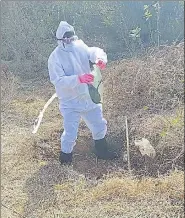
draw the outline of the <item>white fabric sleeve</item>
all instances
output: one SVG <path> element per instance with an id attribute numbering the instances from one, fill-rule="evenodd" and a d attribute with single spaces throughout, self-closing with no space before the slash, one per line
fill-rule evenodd
<path id="1" fill-rule="evenodd" d="M 73 89 L 74 88 L 79 84 L 78 75 L 74 75 L 68 76 L 65 75 L 64 71 L 60 65 L 56 63 L 51 61 L 52 60 L 48 60 L 48 68 L 49 72 L 50 80 L 53 85 L 58 87 L 65 88 L 69 89 L 69 88 Z"/>
<path id="2" fill-rule="evenodd" d="M 101 60 L 105 62 L 106 64 L 107 62 L 107 56 L 105 52 L 103 51 L 104 50 L 97 47 L 88 47 L 89 60 L 93 63 L 97 63 L 97 60 Z"/>
<path id="3" fill-rule="evenodd" d="M 98 61 L 96 60 L 101 60 L 105 62 L 106 64 L 107 62 L 107 55 L 104 51 L 103 49 L 96 47 L 89 47 L 81 40 L 79 40 L 81 44 L 86 50 L 88 53 L 89 60 L 93 63 L 95 63 Z"/>

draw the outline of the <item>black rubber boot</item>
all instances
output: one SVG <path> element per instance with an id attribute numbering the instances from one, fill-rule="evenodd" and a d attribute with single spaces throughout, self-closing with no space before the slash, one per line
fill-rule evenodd
<path id="1" fill-rule="evenodd" d="M 62 165 L 70 165 L 72 162 L 72 153 L 66 154 L 68 153 L 63 153 L 61 150 L 59 160 Z"/>
<path id="2" fill-rule="evenodd" d="M 97 157 L 97 158 L 105 160 L 111 160 L 119 157 L 118 156 L 115 152 L 108 151 L 107 142 L 105 138 L 102 139 L 93 141 L 95 142 L 95 153 Z"/>

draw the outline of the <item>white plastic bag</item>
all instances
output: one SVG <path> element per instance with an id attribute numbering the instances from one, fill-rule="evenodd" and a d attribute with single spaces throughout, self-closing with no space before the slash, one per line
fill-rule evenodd
<path id="1" fill-rule="evenodd" d="M 101 97 L 101 103 L 103 103 L 103 84 L 101 72 L 99 68 L 100 67 L 98 67 L 95 65 L 93 65 L 94 68 L 92 72 L 91 73 L 93 76 L 94 74 L 94 82 L 91 84 L 96 88 L 98 88 L 98 91 Z"/>
<path id="2" fill-rule="evenodd" d="M 135 140 L 135 146 L 136 146 L 138 147 L 140 152 L 142 155 L 142 156 L 146 155 L 152 158 L 154 158 L 156 156 L 156 152 L 152 145 L 150 143 L 146 138 L 142 138 L 142 140 Z"/>

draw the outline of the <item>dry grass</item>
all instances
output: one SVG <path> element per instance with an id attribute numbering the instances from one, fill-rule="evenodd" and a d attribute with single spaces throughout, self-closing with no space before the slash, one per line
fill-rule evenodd
<path id="1" fill-rule="evenodd" d="M 158 51 L 148 53 L 148 56 L 142 59 L 129 60 L 125 60 L 113 62 L 103 75 L 104 79 L 104 110 L 106 117 L 109 121 L 111 130 L 115 132 L 121 127 L 123 128 L 124 118 L 126 114 L 131 121 L 148 115 L 153 114 L 163 114 L 174 110 L 178 106 L 183 105 L 184 89 L 184 45 L 183 43 L 178 46 L 170 46 Z"/>
<path id="2" fill-rule="evenodd" d="M 1 83 L 1 93 L 3 97 L 1 100 L 1 111 L 4 112 L 7 110 L 8 110 L 9 106 L 14 98 L 15 98 L 19 84 L 19 82 L 18 80 L 13 73 L 8 71 L 8 67 L 6 65 L 2 65 Z"/>
<path id="3" fill-rule="evenodd" d="M 152 116 L 147 119 L 143 119 L 139 126 L 137 130 L 137 134 L 143 137 L 150 138 L 148 139 L 152 140 L 155 147 L 161 149 L 168 146 L 171 147 L 179 147 L 181 148 L 183 144 L 183 137 L 182 137 L 184 126 L 184 109 L 182 108 L 178 108 L 172 114 L 156 115 Z"/>
<path id="4" fill-rule="evenodd" d="M 91 143 L 89 133 L 81 122 L 79 137 L 75 150 L 74 167 L 61 167 L 58 162 L 58 155 L 60 148 L 60 131 L 62 124 L 57 102 L 53 102 L 46 111 L 40 128 L 37 135 L 31 135 L 33 122 L 46 102 L 52 91 L 45 93 L 46 87 L 41 87 L 34 92 L 23 91 L 15 98 L 11 100 L 2 128 L 2 217 L 51 218 L 95 218 L 108 218 L 112 217 L 119 218 L 131 218 L 184 217 L 183 205 L 184 201 L 184 172 L 178 168 L 182 161 L 182 155 L 174 164 L 174 171 L 170 162 L 168 169 L 164 166 L 163 172 L 167 174 L 161 175 L 160 169 L 155 177 L 148 176 L 148 170 L 144 177 L 143 170 L 140 175 L 136 174 L 128 175 L 122 160 L 107 162 L 102 161 L 97 164 L 94 157 L 88 154 Z M 151 165 L 156 164 L 161 169 L 166 162 L 175 158 L 182 148 L 183 142 L 183 128 L 182 81 L 182 47 L 176 47 L 172 46 L 156 53 L 144 60 L 126 60 L 119 63 L 113 63 L 106 72 L 105 93 L 104 113 L 109 122 L 109 133 L 113 142 L 118 141 L 123 147 L 124 134 L 124 115 L 129 116 L 129 132 L 130 136 L 132 169 L 136 166 L 135 160 L 140 161 L 139 169 L 143 169 L 146 164 L 133 146 L 133 139 L 140 137 L 147 137 L 152 143 L 157 151 L 157 158 L 148 164 Z"/>
<path id="5" fill-rule="evenodd" d="M 182 149 L 183 145 L 184 129 L 183 114 L 184 106 L 183 102 L 184 96 L 184 43 L 182 43 L 177 46 L 167 46 L 161 49 L 150 50 L 147 56 L 139 59 L 125 60 L 113 62 L 103 75 L 104 79 L 104 114 L 108 121 L 108 130 L 113 142 L 118 138 L 125 146 L 125 114 L 128 118 L 129 122 L 129 137 L 131 145 L 132 155 L 132 167 L 141 168 L 143 160 L 143 158 L 138 158 L 138 153 L 134 145 L 134 140 L 144 137 L 148 139 L 157 150 L 158 154 L 154 162 L 155 164 L 156 162 L 155 171 L 157 171 L 158 165 L 165 165 L 163 170 L 163 172 L 167 171 L 172 167 L 174 159 L 178 161 L 177 165 L 182 169 L 184 164 L 183 161 L 183 153 Z M 181 153 L 180 157 L 176 158 L 179 154 Z M 166 157 L 162 156 L 165 152 Z M 153 167 L 150 171 L 154 171 Z"/>
<path id="6" fill-rule="evenodd" d="M 168 210 L 170 207 L 170 202 L 177 200 L 179 203 L 179 200 L 183 201 L 183 172 L 173 172 L 170 176 L 157 179 L 145 178 L 140 180 L 123 176 L 121 177 L 111 176 L 101 181 L 98 185 L 92 186 L 88 185 L 87 181 L 82 178 L 75 182 L 66 182 L 60 185 L 56 185 L 54 186 L 57 196 L 58 204 L 59 208 L 65 201 L 65 207 L 60 209 L 61 217 L 94 217 L 103 217 L 103 215 L 106 217 L 119 217 L 118 214 L 122 217 L 139 217 L 139 215 L 142 217 L 149 217 L 151 212 L 151 206 L 155 206 L 156 211 L 152 213 L 157 215 L 164 214 L 167 208 L 163 208 L 164 205 L 168 205 Z M 177 208 L 180 209 L 180 207 L 174 205 L 174 208 L 171 204 L 171 212 L 175 214 Z M 178 182 L 175 182 L 177 178 Z M 97 206 L 98 210 L 95 209 Z M 61 200 L 61 195 L 63 197 Z M 67 209 L 70 208 L 70 211 Z M 170 218 L 170 212 L 169 215 Z"/>

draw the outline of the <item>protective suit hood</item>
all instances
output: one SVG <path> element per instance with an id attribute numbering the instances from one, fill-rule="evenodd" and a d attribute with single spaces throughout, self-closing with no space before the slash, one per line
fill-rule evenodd
<path id="1" fill-rule="evenodd" d="M 56 38 L 58 39 L 62 39 L 65 33 L 65 32 L 72 31 L 75 33 L 74 28 L 74 27 L 69 24 L 65 21 L 61 21 L 56 32 Z"/>

